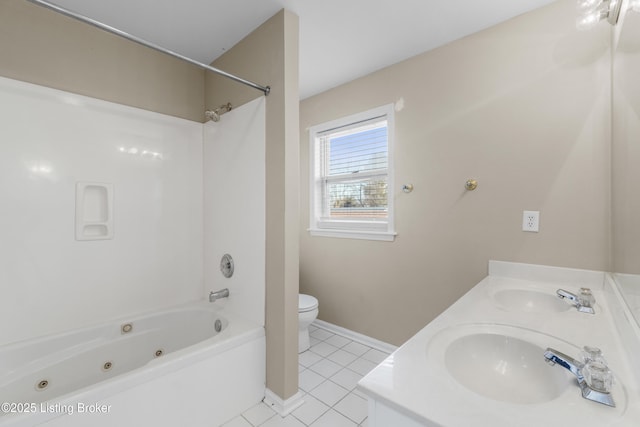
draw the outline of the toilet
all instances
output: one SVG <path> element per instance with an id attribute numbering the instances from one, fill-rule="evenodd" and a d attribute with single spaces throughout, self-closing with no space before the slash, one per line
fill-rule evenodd
<path id="1" fill-rule="evenodd" d="M 298 318 L 299 320 L 299 333 L 298 352 L 302 353 L 310 348 L 309 327 L 311 323 L 315 320 L 318 314 L 318 300 L 312 296 L 304 294 L 299 294 Z"/>

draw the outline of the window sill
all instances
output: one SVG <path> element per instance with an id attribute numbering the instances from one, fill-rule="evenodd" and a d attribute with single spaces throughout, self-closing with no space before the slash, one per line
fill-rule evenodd
<path id="1" fill-rule="evenodd" d="M 392 232 L 364 231 L 329 229 L 308 229 L 311 236 L 320 237 L 346 238 L 349 239 L 373 240 L 382 241 L 394 241 L 395 237 L 398 233 Z"/>

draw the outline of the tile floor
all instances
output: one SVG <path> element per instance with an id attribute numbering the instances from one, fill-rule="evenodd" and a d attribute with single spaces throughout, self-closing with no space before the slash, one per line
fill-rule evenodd
<path id="1" fill-rule="evenodd" d="M 285 417 L 281 417 L 266 404 L 260 403 L 224 425 L 223 427 L 348 427 L 367 426 L 367 400 L 365 395 L 355 389 L 357 383 L 362 377 L 386 358 L 388 354 L 311 324 L 310 329 L 311 348 L 299 355 L 299 387 L 303 394 L 304 404 Z"/>

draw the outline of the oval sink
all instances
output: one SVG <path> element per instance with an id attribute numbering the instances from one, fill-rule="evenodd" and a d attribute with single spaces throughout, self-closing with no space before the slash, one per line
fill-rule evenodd
<path id="1" fill-rule="evenodd" d="M 510 311 L 537 312 L 560 312 L 570 310 L 572 306 L 555 295 L 538 291 L 519 289 L 506 289 L 495 292 L 493 295 L 494 300 L 505 309 Z"/>
<path id="2" fill-rule="evenodd" d="M 476 333 L 458 338 L 447 346 L 445 357 L 445 364 L 449 372 L 460 384 L 477 393 L 493 399 L 507 402 L 527 404 L 550 401 L 561 395 L 572 381 L 565 373 L 546 364 L 543 356 L 544 348 L 512 336 L 487 333 Z"/>

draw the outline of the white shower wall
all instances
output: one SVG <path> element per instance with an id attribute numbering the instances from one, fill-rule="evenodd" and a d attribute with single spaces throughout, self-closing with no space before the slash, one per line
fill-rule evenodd
<path id="1" fill-rule="evenodd" d="M 223 115 L 219 122 L 209 122 L 204 125 L 204 267 L 205 287 L 208 291 L 229 288 L 231 297 L 215 303 L 261 325 L 265 324 L 265 190 L 266 159 L 265 146 L 265 98 L 261 97 Z M 225 278 L 220 271 L 220 259 L 226 252 L 234 258 L 235 272 L 231 278 Z"/>
<path id="2" fill-rule="evenodd" d="M 202 124 L 16 81 L 0 77 L 0 345 L 18 340 L 87 325 L 130 314 L 203 298 L 203 205 Z M 113 184 L 113 239 L 77 241 L 75 237 L 75 194 L 77 182 Z"/>

